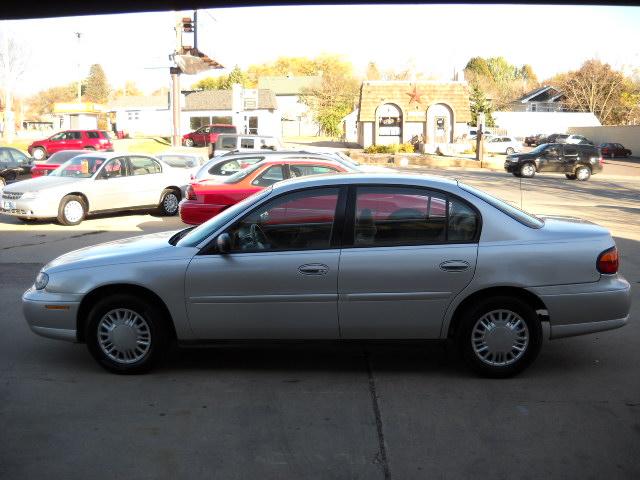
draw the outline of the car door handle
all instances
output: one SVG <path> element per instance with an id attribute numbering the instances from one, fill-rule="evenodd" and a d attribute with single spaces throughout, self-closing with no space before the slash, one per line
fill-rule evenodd
<path id="1" fill-rule="evenodd" d="M 467 270 L 470 266 L 468 262 L 463 261 L 459 260 L 451 260 L 442 262 L 439 266 L 441 270 L 446 271 L 454 272 L 458 272 Z"/>
<path id="2" fill-rule="evenodd" d="M 299 272 L 304 275 L 324 275 L 328 273 L 329 269 L 328 265 L 322 264 L 304 264 L 306 265 L 301 265 L 298 269 Z"/>

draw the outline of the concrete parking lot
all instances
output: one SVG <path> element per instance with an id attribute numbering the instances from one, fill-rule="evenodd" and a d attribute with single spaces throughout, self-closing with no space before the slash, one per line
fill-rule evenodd
<path id="1" fill-rule="evenodd" d="M 44 263 L 69 250 L 119 238 L 184 227 L 179 219 L 143 214 L 103 215 L 69 228 L 46 222 L 23 223 L 0 215 L 0 286 L 3 302 L 0 314 L 0 471 L 1 479 L 63 478 L 67 479 L 106 478 L 334 479 L 511 478 L 640 479 L 640 177 L 600 174 L 586 182 L 568 181 L 562 175 L 548 174 L 521 180 L 502 172 L 406 169 L 415 172 L 452 176 L 513 202 L 534 213 L 580 216 L 610 228 L 621 251 L 621 272 L 633 285 L 632 321 L 622 329 L 586 336 L 546 342 L 536 363 L 517 378 L 493 381 L 475 377 L 442 345 L 319 344 L 230 346 L 173 351 L 167 364 L 145 376 L 116 376 L 103 371 L 82 346 L 36 337 L 28 328 L 21 314 L 21 296 Z"/>

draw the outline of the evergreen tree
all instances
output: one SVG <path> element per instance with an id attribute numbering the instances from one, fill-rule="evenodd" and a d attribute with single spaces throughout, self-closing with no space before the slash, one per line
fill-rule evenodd
<path id="1" fill-rule="evenodd" d="M 87 77 L 86 88 L 84 95 L 86 101 L 102 104 L 107 103 L 110 93 L 110 88 L 106 78 L 106 76 L 100 64 L 95 64 L 91 66 L 88 78 Z"/>
<path id="2" fill-rule="evenodd" d="M 492 108 L 484 93 L 477 86 L 472 86 L 472 89 L 470 99 L 470 106 L 472 121 L 472 125 L 477 125 L 478 118 L 478 114 L 482 112 L 485 114 L 485 122 L 486 126 L 491 127 L 495 126 L 494 120 L 492 116 Z"/>

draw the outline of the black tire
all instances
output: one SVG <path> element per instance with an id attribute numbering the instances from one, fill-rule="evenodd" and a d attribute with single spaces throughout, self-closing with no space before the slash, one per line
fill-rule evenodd
<path id="1" fill-rule="evenodd" d="M 577 178 L 575 174 L 565 174 L 566 178 L 570 180 L 576 180 L 576 178 Z"/>
<path id="2" fill-rule="evenodd" d="M 577 180 L 582 181 L 588 181 L 591 175 L 591 171 L 589 167 L 585 166 L 581 166 L 577 168 L 576 167 L 575 173 Z"/>
<path id="3" fill-rule="evenodd" d="M 464 312 L 456 340 L 460 354 L 469 367 L 480 375 L 493 378 L 504 378 L 512 376 L 522 371 L 533 362 L 539 353 L 542 343 L 542 328 L 535 311 L 528 303 L 516 297 L 504 296 L 494 296 L 476 303 Z M 519 344 L 524 344 L 520 354 L 513 346 L 510 351 L 504 345 L 495 347 L 505 351 L 494 354 L 487 354 L 487 358 L 483 359 L 476 351 L 474 344 L 479 346 L 483 344 L 481 319 L 492 312 L 500 318 L 508 312 L 514 322 L 523 321 L 527 328 L 521 326 L 519 331 L 523 336 L 526 331 L 527 337 L 525 342 L 524 337 L 513 334 L 508 322 L 501 326 L 498 321 L 497 327 L 489 331 L 489 336 L 485 345 L 489 345 L 496 342 L 500 345 L 501 339 L 507 345 L 515 341 L 495 336 L 504 332 L 508 334 L 517 336 Z M 500 359 L 497 355 L 502 355 L 505 360 L 501 365 L 496 365 Z M 479 330 L 474 331 L 477 324 L 479 324 Z M 513 358 L 507 359 L 510 354 Z"/>
<path id="4" fill-rule="evenodd" d="M 42 147 L 35 147 L 32 152 L 32 154 L 33 158 L 39 161 L 44 160 L 47 158 L 47 154 L 46 150 Z"/>
<path id="5" fill-rule="evenodd" d="M 169 330 L 166 317 L 160 308 L 146 301 L 127 294 L 116 294 L 101 299 L 92 307 L 87 317 L 85 325 L 85 338 L 89 352 L 100 365 L 111 372 L 121 374 L 136 374 L 148 372 L 164 355 L 168 349 L 170 338 Z M 136 320 L 136 332 L 132 326 L 124 324 L 128 315 L 131 320 Z M 128 349 L 122 347 L 129 344 L 136 345 L 133 349 Z M 115 327 L 109 330 L 108 321 Z M 129 352 L 129 359 L 125 358 L 125 352 Z M 116 344 L 116 339 L 120 340 L 120 345 Z M 140 344 L 143 340 L 147 344 Z"/>
<path id="6" fill-rule="evenodd" d="M 512 172 L 513 175 L 518 178 L 520 178 L 523 176 L 518 172 L 514 172 L 516 171 Z"/>
<path id="7" fill-rule="evenodd" d="M 168 216 L 176 216 L 179 212 L 179 207 L 178 205 L 181 199 L 181 195 L 179 192 L 172 189 L 165 189 L 162 193 L 160 201 L 158 208 L 161 215 Z"/>
<path id="8" fill-rule="evenodd" d="M 62 225 L 71 226 L 80 224 L 86 216 L 87 212 L 87 206 L 85 202 L 81 197 L 74 195 L 67 195 L 61 200 L 58 212 L 57 220 Z M 76 204 L 79 204 L 81 208 L 81 215 L 72 215 L 78 212 Z M 73 207 L 69 206 L 73 204 Z"/>
<path id="9" fill-rule="evenodd" d="M 519 170 L 520 175 L 524 178 L 531 178 L 535 177 L 536 169 L 534 164 L 530 162 L 526 162 L 520 166 L 520 172 Z"/>

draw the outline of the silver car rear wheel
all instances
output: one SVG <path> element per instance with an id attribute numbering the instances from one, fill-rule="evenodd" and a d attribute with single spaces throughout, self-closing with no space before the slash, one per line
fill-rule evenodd
<path id="1" fill-rule="evenodd" d="M 529 342 L 529 332 L 525 321 L 515 312 L 508 310 L 494 310 L 487 313 L 478 319 L 473 328 L 471 339 L 473 349 L 478 358 L 483 362 L 492 366 L 503 366 L 510 365 L 518 361 L 525 352 Z"/>
<path id="2" fill-rule="evenodd" d="M 108 311 L 98 322 L 98 341 L 101 349 L 106 356 L 115 362 L 126 365 L 140 361 L 148 354 L 151 344 L 151 333 L 149 325 L 143 317 L 134 311 L 126 308 L 119 308 Z"/>

